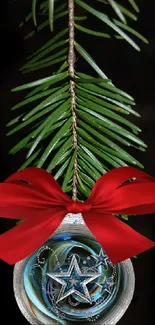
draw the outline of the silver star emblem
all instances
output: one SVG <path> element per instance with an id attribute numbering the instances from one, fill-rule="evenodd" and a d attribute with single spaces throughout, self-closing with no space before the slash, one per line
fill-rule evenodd
<path id="1" fill-rule="evenodd" d="M 99 253 L 99 255 L 91 255 L 96 261 L 96 266 L 98 266 L 102 265 L 107 267 L 108 269 L 108 263 L 111 267 L 112 265 L 112 264 L 107 255 L 105 254 L 104 253 L 102 249 L 101 249 Z"/>
<path id="2" fill-rule="evenodd" d="M 107 293 L 111 294 L 115 283 L 113 279 L 113 277 L 111 277 L 108 279 L 107 280 L 105 276 L 103 283 L 102 284 L 98 284 L 100 288 L 107 292 Z"/>
<path id="3" fill-rule="evenodd" d="M 55 273 L 47 273 L 48 276 L 55 281 L 62 285 L 60 292 L 57 299 L 57 303 L 62 300 L 71 295 L 71 294 L 75 294 L 77 295 L 88 302 L 91 303 L 91 299 L 87 286 L 87 284 L 91 282 L 97 278 L 102 274 L 98 273 L 82 273 L 82 272 L 79 266 L 76 258 L 74 254 L 71 260 L 70 265 L 67 272 Z"/>

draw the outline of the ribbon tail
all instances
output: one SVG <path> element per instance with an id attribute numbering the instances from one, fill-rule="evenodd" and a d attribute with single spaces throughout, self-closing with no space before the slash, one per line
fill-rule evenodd
<path id="1" fill-rule="evenodd" d="M 155 242 L 152 241 L 137 232 L 116 217 L 112 215 L 105 215 L 97 213 L 90 212 L 84 215 L 84 219 L 88 227 L 93 234 L 96 239 L 101 245 L 105 251 L 107 255 L 113 264 L 115 264 L 139 254 L 155 246 Z"/>
<path id="2" fill-rule="evenodd" d="M 9 264 L 13 264 L 23 259 L 31 254 L 43 244 L 52 234 L 58 227 L 64 218 L 65 212 L 55 209 L 55 213 L 51 210 L 45 210 L 43 217 L 43 212 L 38 213 L 37 219 L 29 219 L 24 221 L 10 230 L 6 232 L 0 236 L 0 258 L 5 261 Z M 52 219 L 51 217 L 52 214 Z"/>

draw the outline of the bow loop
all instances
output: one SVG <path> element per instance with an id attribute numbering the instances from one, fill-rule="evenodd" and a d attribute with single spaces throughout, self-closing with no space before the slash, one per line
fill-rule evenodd
<path id="1" fill-rule="evenodd" d="M 89 212 L 91 209 L 92 208 L 92 204 L 85 202 L 72 202 L 74 201 L 70 202 L 70 203 L 66 205 L 67 211 L 70 213 L 82 213 Z"/>

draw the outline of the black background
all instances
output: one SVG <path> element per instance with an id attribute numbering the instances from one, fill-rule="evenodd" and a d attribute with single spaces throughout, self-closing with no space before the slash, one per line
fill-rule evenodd
<path id="1" fill-rule="evenodd" d="M 141 137 L 148 146 L 147 152 L 142 153 L 132 149 L 130 153 L 134 154 L 142 163 L 145 167 L 145 171 L 155 177 L 155 88 L 154 84 L 155 76 L 155 4 L 154 0 L 139 0 L 140 13 L 138 22 L 134 26 L 149 39 L 149 45 L 141 44 L 141 53 L 137 52 L 126 43 L 121 41 L 109 40 L 93 42 L 91 37 L 87 37 L 84 43 L 86 48 L 104 71 L 114 82 L 119 87 L 130 93 L 136 98 L 136 109 L 142 116 L 140 120 L 134 117 L 129 118 L 136 123 L 142 130 Z M 26 56 L 28 55 L 41 44 L 41 40 L 37 38 L 28 42 L 24 41 L 24 32 L 18 29 L 18 25 L 21 19 L 29 9 L 31 1 L 24 0 L 12 1 L 2 0 L 0 14 L 0 180 L 2 181 L 17 169 L 24 162 L 25 156 L 24 151 L 14 156 L 9 155 L 8 152 L 18 139 L 19 135 L 10 137 L 6 137 L 6 125 L 9 121 L 11 117 L 10 108 L 22 98 L 22 94 L 14 94 L 10 92 L 10 89 L 18 85 L 35 78 L 37 76 L 24 76 L 18 71 L 20 67 L 24 62 Z M 154 268 L 155 248 L 138 256 L 138 259 L 133 259 L 134 268 L 136 277 L 136 285 L 134 297 L 129 308 L 119 323 L 119 325 L 144 325 L 155 324 L 155 315 L 154 300 L 155 296 L 154 273 Z M 26 325 L 27 322 L 22 315 L 19 310 L 14 299 L 12 281 L 13 267 L 1 261 L 0 264 L 0 287 L 2 300 L 1 303 L 1 323 L 19 322 L 19 324 Z M 130 217 L 129 223 L 133 228 L 152 239 L 155 240 L 155 213 L 154 215 Z M 13 225 L 10 221 L 3 220 L 1 223 L 0 233 L 9 228 Z"/>

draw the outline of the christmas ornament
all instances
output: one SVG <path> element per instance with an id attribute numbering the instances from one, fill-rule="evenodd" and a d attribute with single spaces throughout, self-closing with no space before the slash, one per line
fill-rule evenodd
<path id="1" fill-rule="evenodd" d="M 121 215 L 151 213 L 155 211 L 154 179 L 148 175 L 133 168 L 114 169 L 99 179 L 99 177 L 112 167 L 125 166 L 129 163 L 142 169 L 143 165 L 121 146 L 134 146 L 138 150 L 145 151 L 146 145 L 139 137 L 140 128 L 126 119 L 127 114 L 139 115 L 134 109 L 135 102 L 133 97 L 115 86 L 98 65 L 77 34 L 76 31 L 101 38 L 122 38 L 137 50 L 141 50 L 135 41 L 135 36 L 146 43 L 146 38 L 127 24 L 129 19 L 137 20 L 135 13 L 121 6 L 114 0 L 100 1 L 102 6 L 96 1 L 69 0 L 65 1 L 42 1 L 32 0 L 32 12 L 21 22 L 20 27 L 33 20 L 34 28 L 28 28 L 27 40 L 38 32 L 45 29 L 45 37 L 40 47 L 30 54 L 21 69 L 24 74 L 49 67 L 49 74 L 36 80 L 31 79 L 30 83 L 14 87 L 13 91 L 24 91 L 24 98 L 11 108 L 14 110 L 23 108 L 7 125 L 10 129 L 7 136 L 26 129 L 23 137 L 9 152 L 13 154 L 26 147 L 26 160 L 21 168 L 31 165 L 45 168 L 57 178 L 62 177 L 62 186 L 64 193 L 53 177 L 43 170 L 36 168 L 29 168 L 16 173 L 0 185 L 0 217 L 20 219 L 19 225 L 0 236 L 0 258 L 11 264 L 16 263 L 14 273 L 14 292 L 20 309 L 31 324 L 85 324 L 92 322 L 102 325 L 116 324 L 123 314 L 131 301 L 134 289 L 134 272 L 129 258 L 153 247 L 155 243 L 135 231 L 120 220 Z M 106 31 L 95 31 L 91 26 L 97 26 L 97 19 L 106 26 Z M 87 75 L 84 65 L 81 72 L 78 66 L 79 58 L 85 61 L 93 71 L 86 67 Z M 128 3 L 136 13 L 140 11 L 134 0 L 129 0 Z M 84 202 L 79 202 L 76 198 L 88 197 L 91 190 L 91 196 Z M 72 201 L 66 194 L 72 191 Z M 134 40 L 129 36 L 134 33 Z M 53 33 L 48 35 L 49 30 Z M 92 187 L 97 179 L 97 183 Z"/>
<path id="2" fill-rule="evenodd" d="M 155 211 L 155 179 L 145 173 L 131 167 L 121 167 L 110 171 L 99 179 L 93 188 L 90 196 L 86 202 L 74 202 L 62 191 L 59 185 L 52 176 L 42 169 L 36 168 L 28 168 L 14 174 L 4 181 L 0 186 L 1 201 L 0 206 L 0 213 L 3 217 L 23 219 L 17 226 L 0 236 L 0 257 L 11 264 L 18 262 L 15 266 L 14 277 L 14 290 L 18 305 L 25 316 L 31 324 L 68 324 L 77 323 L 86 324 L 92 320 L 99 324 L 116 324 L 127 308 L 132 298 L 134 289 L 134 274 L 131 262 L 128 258 L 154 246 L 154 242 L 136 232 L 114 215 L 129 214 L 138 214 L 151 213 Z"/>
<path id="3" fill-rule="evenodd" d="M 29 257 L 20 262 L 15 265 L 14 274 L 14 287 L 15 297 L 19 307 L 26 318 L 31 324 L 70 324 L 74 323 L 87 324 L 91 322 L 95 322 L 95 324 L 116 324 L 125 312 L 133 297 L 135 279 L 132 264 L 130 260 L 114 265 L 113 265 L 100 245 L 94 238 L 84 223 L 81 214 L 68 214 L 60 226 L 55 233 L 45 244 Z"/>

